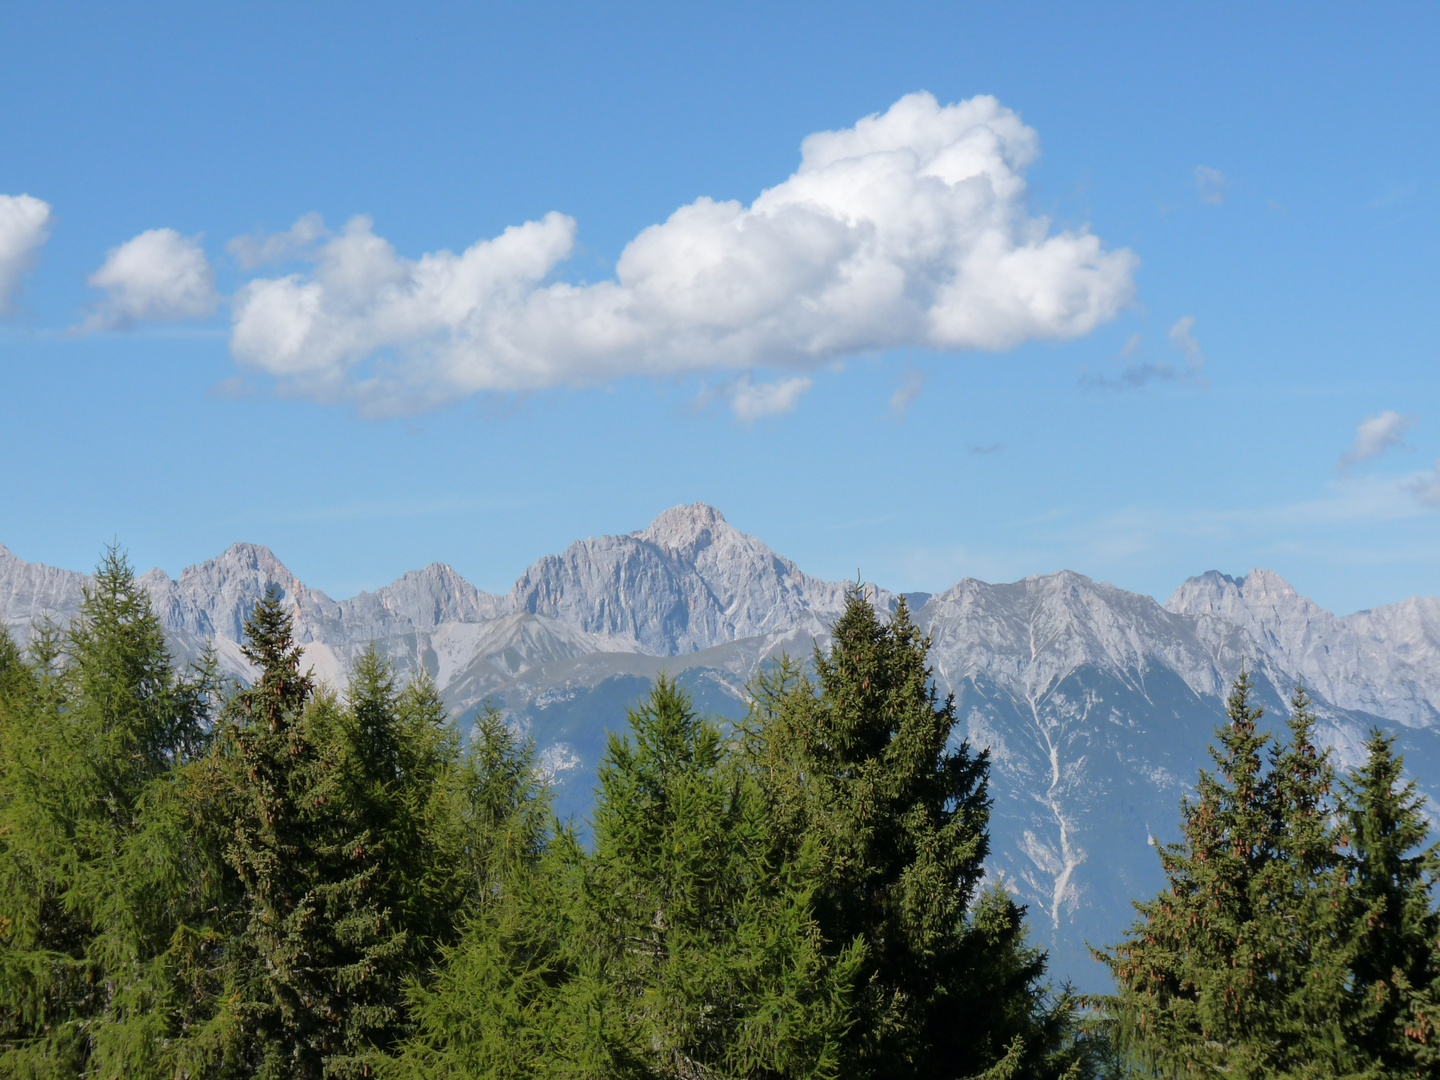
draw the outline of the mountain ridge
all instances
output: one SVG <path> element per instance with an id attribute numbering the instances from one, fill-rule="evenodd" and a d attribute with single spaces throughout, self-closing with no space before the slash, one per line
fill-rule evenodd
<path id="1" fill-rule="evenodd" d="M 1202 765 L 1231 680 L 1247 664 L 1272 715 L 1283 715 L 1290 690 L 1301 680 L 1315 697 L 1323 737 L 1343 766 L 1357 763 L 1366 729 L 1375 724 L 1398 735 L 1412 771 L 1435 806 L 1440 790 L 1440 599 L 1420 597 L 1339 617 L 1306 599 L 1274 571 L 1255 569 L 1240 579 L 1211 570 L 1183 581 L 1164 604 L 1068 570 L 994 585 L 968 577 L 935 594 L 912 594 L 916 622 L 932 636 L 931 659 L 938 690 L 956 695 L 958 735 L 992 754 L 992 875 L 1024 898 L 1036 931 L 1062 972 L 1086 987 L 1098 979 L 1083 943 L 1115 940 L 1129 917 L 1128 900 L 1159 887 L 1153 842 L 1175 839 L 1176 807 Z M 663 669 L 680 680 L 701 708 L 735 720 L 744 714 L 746 681 L 782 651 L 802 659 L 824 645 L 850 585 L 816 579 L 703 503 L 669 509 L 636 532 L 577 541 L 529 566 L 506 594 L 484 593 L 443 562 L 405 573 L 388 585 L 338 601 L 306 585 L 263 545 L 238 544 L 172 579 L 157 569 L 140 575 L 179 659 L 191 658 L 212 641 L 226 670 L 245 678 L 250 672 L 238 647 L 244 621 L 270 581 L 279 585 L 309 662 L 320 678 L 340 685 L 357 653 L 373 642 L 403 673 L 428 672 L 462 728 L 480 707 L 493 704 L 534 738 L 563 812 L 583 817 L 607 729 L 623 726 L 625 710 Z M 62 621 L 75 613 L 89 575 L 24 562 L 0 545 L 0 619 L 23 636 L 45 612 Z M 876 588 L 875 603 L 888 616 L 896 595 Z"/>

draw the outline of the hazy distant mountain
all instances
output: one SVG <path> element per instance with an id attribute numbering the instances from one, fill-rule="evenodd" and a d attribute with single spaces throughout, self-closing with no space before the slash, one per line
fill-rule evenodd
<path id="1" fill-rule="evenodd" d="M 1154 892 L 1161 880 L 1150 842 L 1175 838 L 1178 799 L 1193 783 L 1229 686 L 1244 661 L 1256 672 L 1265 701 L 1281 713 L 1294 681 L 1304 678 L 1324 719 L 1323 735 L 1349 764 L 1371 723 L 1400 733 L 1410 769 L 1433 799 L 1440 786 L 1440 599 L 1417 599 L 1339 618 L 1320 608 L 1268 570 L 1238 580 L 1212 571 L 1183 583 L 1166 604 L 1067 572 L 998 585 L 968 579 L 941 593 L 906 596 L 932 636 L 936 683 L 955 694 L 965 737 L 993 754 L 992 872 L 1020 894 L 1058 970 L 1089 986 L 1103 979 L 1084 946 L 1114 941 L 1130 918 L 1129 899 Z M 171 580 L 157 569 L 141 576 L 180 656 L 193 656 L 209 639 L 231 672 L 249 674 L 237 646 L 245 619 L 269 582 L 278 583 L 294 612 L 298 635 L 319 676 L 340 682 L 355 653 L 373 641 L 407 673 L 423 667 L 434 677 L 462 727 L 482 703 L 493 702 L 533 735 L 557 784 L 561 811 L 583 815 L 606 729 L 624 725 L 624 711 L 663 669 L 678 677 L 704 709 L 734 718 L 744 711 L 744 684 L 764 661 L 783 650 L 806 658 L 842 608 L 845 585 L 814 579 L 703 504 L 668 510 L 640 533 L 579 541 L 531 566 L 505 597 L 482 593 L 441 563 L 405 575 L 388 587 L 339 602 L 303 585 L 264 547 L 241 543 Z M 22 561 L 0 546 L 0 619 L 22 634 L 40 616 L 65 620 L 77 609 L 88 576 Z M 877 602 L 888 612 L 896 599 L 881 590 Z"/>

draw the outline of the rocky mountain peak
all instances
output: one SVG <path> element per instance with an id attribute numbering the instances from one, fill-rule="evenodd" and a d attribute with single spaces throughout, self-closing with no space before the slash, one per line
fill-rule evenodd
<path id="1" fill-rule="evenodd" d="M 366 592 L 341 603 L 347 622 L 353 626 L 379 624 L 389 619 L 398 619 L 408 626 L 430 630 L 448 623 L 468 624 L 495 618 L 500 614 L 501 598 L 481 591 L 469 583 L 447 564 L 437 562 L 415 571 L 408 571 L 391 584 L 371 592 Z"/>
<path id="2" fill-rule="evenodd" d="M 1164 605 L 1171 613 L 1191 615 L 1213 615 L 1231 609 L 1240 604 L 1243 579 L 1239 579 L 1215 570 L 1211 570 L 1187 579 L 1176 588 Z"/>
<path id="3" fill-rule="evenodd" d="M 1277 648 L 1292 662 L 1320 638 L 1328 637 L 1338 622 L 1333 614 L 1298 593 L 1290 583 L 1272 570 L 1254 569 L 1240 580 L 1213 571 L 1187 580 L 1172 595 L 1164 607 L 1170 612 L 1195 618 L 1199 636 L 1215 645 L 1231 638 L 1237 629 L 1258 642 L 1267 643 L 1267 652 Z"/>
<path id="4" fill-rule="evenodd" d="M 703 502 L 669 508 L 656 517 L 646 529 L 631 535 L 666 549 L 678 551 L 692 550 L 712 542 L 719 533 L 737 533 L 718 510 Z"/>
<path id="5" fill-rule="evenodd" d="M 269 574 L 279 582 L 298 580 L 267 546 L 247 542 L 236 542 L 215 558 L 185 569 L 181 576 L 182 582 L 187 574 L 217 569 L 232 573 L 241 572 L 259 572 Z"/>
<path id="6" fill-rule="evenodd" d="M 1239 579 L 1213 570 L 1186 580 L 1174 592 L 1164 606 L 1173 613 L 1197 616 L 1215 616 L 1232 618 L 1247 612 L 1252 619 L 1259 612 L 1278 614 L 1293 608 L 1304 609 L 1305 614 L 1330 614 L 1299 594 L 1291 584 L 1274 571 L 1258 568 Z"/>
<path id="7" fill-rule="evenodd" d="M 1269 570 L 1256 568 L 1250 571 L 1241 584 L 1239 590 L 1242 596 L 1251 601 L 1289 602 L 1297 599 L 1299 595 L 1292 585 L 1278 574 Z"/>

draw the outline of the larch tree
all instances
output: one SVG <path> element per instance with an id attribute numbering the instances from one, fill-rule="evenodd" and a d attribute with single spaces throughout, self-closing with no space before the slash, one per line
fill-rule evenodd
<path id="1" fill-rule="evenodd" d="M 595 852 L 584 873 L 584 923 L 607 959 L 602 979 L 659 1075 L 827 1076 L 839 1072 L 842 1036 L 849 1025 L 848 1000 L 862 954 L 855 946 L 826 957 L 813 911 L 814 881 L 803 861 L 787 861 L 774 838 L 763 795 L 715 724 L 696 715 L 686 694 L 662 675 L 647 699 L 629 713 L 631 738 L 611 737 L 601 765 L 594 821 Z"/>
<path id="2" fill-rule="evenodd" d="M 472 889 L 457 915 L 463 931 L 455 944 L 443 948 L 433 981 L 413 985 L 409 1004 L 417 1029 L 382 1075 L 398 1078 L 517 1080 L 563 1074 L 556 1062 L 574 1062 L 578 1054 L 592 1066 L 588 1075 L 605 1075 L 604 1065 L 582 1051 L 611 1041 L 583 1022 L 589 1011 L 568 1001 L 580 961 L 594 959 L 580 944 L 576 921 L 584 851 L 567 829 L 552 834 L 548 790 L 539 777 L 533 744 L 517 736 L 497 710 L 484 707 L 475 723 L 462 766 L 461 795 L 463 862 Z M 570 1039 L 578 1015 L 584 1038 Z"/>
<path id="3" fill-rule="evenodd" d="M 175 941 L 190 921 L 203 918 L 203 865 L 189 839 L 177 789 L 181 769 L 203 751 L 212 701 L 211 670 L 187 677 L 173 667 L 159 622 L 122 553 L 111 548 L 63 639 L 45 630 L 32 643 L 32 663 L 22 663 L 7 636 L 0 644 L 0 932 L 0 1072 L 17 1075 L 107 1077 L 165 1075 L 169 1045 L 182 1032 L 188 1009 L 176 973 Z"/>

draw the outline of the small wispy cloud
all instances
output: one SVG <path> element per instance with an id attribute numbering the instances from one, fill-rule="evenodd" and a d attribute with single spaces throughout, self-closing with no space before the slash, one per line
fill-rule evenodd
<path id="1" fill-rule="evenodd" d="M 1335 469 L 1342 475 L 1347 474 L 1352 466 L 1372 460 L 1389 449 L 1404 445 L 1403 434 L 1413 426 L 1419 418 L 1405 415 L 1393 410 L 1387 410 L 1367 416 L 1357 425 L 1355 436 L 1351 445 L 1339 458 Z"/>
<path id="2" fill-rule="evenodd" d="M 924 387 L 925 377 L 923 372 L 907 365 L 902 374 L 900 383 L 892 394 L 889 403 L 889 408 L 897 421 L 904 419 L 909 406 L 916 398 Z"/>
<path id="3" fill-rule="evenodd" d="M 1167 336 L 1170 345 L 1184 356 L 1184 363 L 1180 365 L 1164 360 L 1135 360 L 1143 345 L 1140 334 L 1132 334 L 1116 358 L 1128 362 L 1115 376 L 1083 374 L 1078 381 L 1082 388 L 1104 390 L 1140 390 L 1154 382 L 1167 383 L 1191 382 L 1202 387 L 1209 385 L 1202 374 L 1206 359 L 1193 331 L 1196 319 L 1187 315 L 1178 320 L 1168 331 Z"/>
<path id="4" fill-rule="evenodd" d="M 1381 194 L 1372 199 L 1370 205 L 1372 209 L 1381 209 L 1405 203 L 1411 200 L 1416 193 L 1417 187 L 1413 182 L 1396 183 L 1392 181 Z"/>
<path id="5" fill-rule="evenodd" d="M 1187 315 L 1178 320 L 1168 331 L 1168 338 L 1171 344 L 1185 356 L 1187 369 L 1197 373 L 1205 364 L 1205 357 L 1193 333 L 1195 318 Z"/>
<path id="6" fill-rule="evenodd" d="M 966 449 L 969 454 L 978 456 L 989 455 L 999 452 L 1004 448 L 1004 444 L 1000 442 L 989 444 L 968 444 Z"/>
<path id="7" fill-rule="evenodd" d="M 11 311 L 14 296 L 22 276 L 32 263 L 35 253 L 48 240 L 51 209 L 49 204 L 26 193 L 16 196 L 0 195 L 0 315 Z"/>
<path id="8" fill-rule="evenodd" d="M 1208 166 L 1200 165 L 1194 169 L 1194 176 L 1200 199 L 1210 205 L 1222 205 L 1230 182 L 1220 170 Z"/>
<path id="9" fill-rule="evenodd" d="M 1437 459 L 1429 473 L 1413 478 L 1409 485 L 1409 489 L 1419 502 L 1426 506 L 1440 509 L 1440 459 Z"/>
<path id="10" fill-rule="evenodd" d="M 721 395 L 727 402 L 738 420 L 748 425 L 761 419 L 780 415 L 793 411 L 800 397 L 812 388 L 813 380 L 807 377 L 797 377 L 775 382 L 755 382 L 748 371 L 722 388 Z"/>
<path id="11" fill-rule="evenodd" d="M 258 232 L 236 237 L 227 242 L 226 249 L 241 269 L 248 270 L 264 265 L 287 261 L 313 253 L 317 244 L 331 235 L 319 213 L 311 212 L 300 217 L 289 230 L 279 233 Z"/>
<path id="12" fill-rule="evenodd" d="M 139 321 L 168 322 L 210 317 L 222 301 L 214 286 L 214 273 L 200 245 L 201 236 L 185 237 L 169 227 L 146 231 L 108 252 L 104 263 L 86 282 L 103 293 L 80 328 L 81 332 L 129 328 Z"/>
<path id="13" fill-rule="evenodd" d="M 224 379 L 214 384 L 207 389 L 207 396 L 224 399 L 241 400 L 257 396 L 254 388 L 247 384 L 241 376 L 235 375 Z"/>

